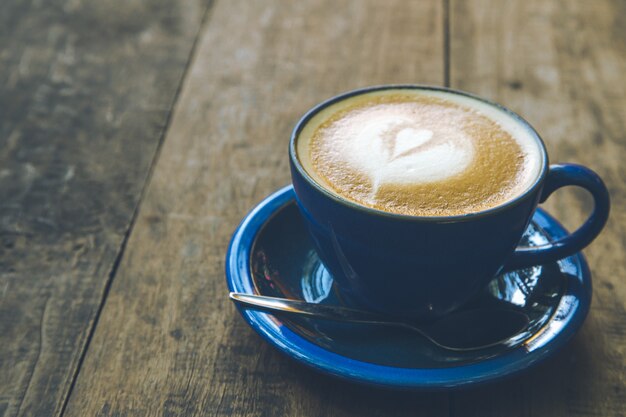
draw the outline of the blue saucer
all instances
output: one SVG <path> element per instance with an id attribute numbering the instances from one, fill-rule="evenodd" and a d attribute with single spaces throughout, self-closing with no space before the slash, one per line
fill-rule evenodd
<path id="1" fill-rule="evenodd" d="M 591 276 L 584 257 L 580 253 L 557 262 L 499 275 L 466 308 L 493 306 L 504 307 L 522 311 L 530 317 L 530 324 L 526 332 L 518 336 L 519 342 L 514 348 L 497 347 L 462 353 L 452 352 L 436 347 L 418 335 L 402 330 L 366 325 L 357 325 L 310 319 L 289 319 L 253 310 L 239 309 L 240 313 L 253 329 L 278 349 L 295 360 L 325 373 L 355 382 L 391 388 L 425 390 L 448 389 L 493 381 L 522 371 L 546 358 L 565 345 L 581 326 L 589 310 L 591 299 Z M 321 263 L 312 246 L 295 203 L 293 188 L 288 186 L 267 197 L 246 216 L 231 239 L 226 261 L 226 277 L 230 291 L 306 300 L 313 303 L 343 304 L 333 285 L 333 279 Z M 540 245 L 565 234 L 566 230 L 544 211 L 538 209 L 520 244 L 529 246 Z"/>

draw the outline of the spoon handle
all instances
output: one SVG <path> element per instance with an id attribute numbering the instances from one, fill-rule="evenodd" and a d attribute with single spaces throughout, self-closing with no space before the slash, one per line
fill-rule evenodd
<path id="1" fill-rule="evenodd" d="M 404 323 L 389 320 L 378 314 L 369 312 L 341 307 L 315 304 L 299 300 L 293 300 L 264 296 L 232 292 L 228 295 L 234 302 L 240 305 L 268 312 L 281 312 L 301 316 L 306 316 L 335 321 L 372 324 L 387 325 L 402 327 L 411 327 Z"/>

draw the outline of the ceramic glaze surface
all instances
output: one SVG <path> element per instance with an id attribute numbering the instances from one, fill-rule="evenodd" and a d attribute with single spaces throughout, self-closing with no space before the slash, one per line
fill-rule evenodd
<path id="1" fill-rule="evenodd" d="M 486 382 L 521 371 L 543 359 L 560 348 L 579 328 L 588 312 L 591 294 L 590 275 L 583 257 L 578 254 L 557 262 L 503 274 L 493 279 L 481 293 L 464 308 L 511 308 L 528 314 L 531 322 L 527 332 L 519 335 L 517 346 L 507 349 L 487 349 L 461 354 L 439 349 L 411 332 L 372 326 L 333 323 L 309 319 L 287 320 L 280 317 L 250 310 L 240 310 L 245 320 L 260 334 L 280 350 L 298 361 L 329 374 L 356 382 L 400 388 L 425 389 L 443 389 Z M 227 258 L 227 282 L 231 291 L 243 292 L 305 300 L 309 302 L 342 305 L 343 301 L 336 291 L 333 278 L 317 257 L 301 216 L 295 205 L 292 187 L 287 187 L 267 199 L 251 212 L 234 235 Z M 524 236 L 524 244 L 538 245 L 565 235 L 565 230 L 543 211 L 538 211 Z"/>
<path id="2" fill-rule="evenodd" d="M 298 206 L 306 223 L 316 251 L 324 265 L 332 274 L 344 300 L 354 307 L 394 316 L 429 322 L 446 315 L 468 302 L 498 273 L 553 262 L 576 253 L 590 243 L 600 232 L 607 221 L 610 205 L 608 191 L 600 178 L 590 169 L 574 164 L 560 164 L 548 165 L 547 154 L 539 136 L 526 121 L 506 108 L 467 93 L 443 88 L 407 85 L 371 87 L 342 94 L 316 106 L 301 119 L 293 130 L 289 152 L 292 181 Z M 451 96 L 471 100 L 504 113 L 520 129 L 524 129 L 540 149 L 537 161 L 540 172 L 524 191 L 500 205 L 482 211 L 456 215 L 432 216 L 406 215 L 382 211 L 341 198 L 318 184 L 299 160 L 297 149 L 299 135 L 308 127 L 311 120 L 334 105 L 358 96 L 398 90 Z M 576 231 L 539 247 L 522 247 L 519 243 L 540 202 L 544 201 L 557 189 L 566 186 L 578 186 L 587 190 L 594 198 L 594 208 L 586 222 Z M 422 131 L 422 140 L 428 135 Z"/>

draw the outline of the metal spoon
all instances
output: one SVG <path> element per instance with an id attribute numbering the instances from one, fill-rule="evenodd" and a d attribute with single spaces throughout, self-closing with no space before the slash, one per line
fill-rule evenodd
<path id="1" fill-rule="evenodd" d="M 392 319 L 376 313 L 335 306 L 315 304 L 303 301 L 231 292 L 229 296 L 236 303 L 244 307 L 274 313 L 278 312 L 335 321 L 398 327 L 415 331 L 434 344 L 442 348 L 453 351 L 471 351 L 500 345 L 511 347 L 511 339 L 519 334 L 528 327 L 529 317 L 525 314 L 517 311 L 505 309 L 479 309 L 463 311 L 451 314 L 430 324 L 422 325 L 416 325 L 410 322 Z"/>

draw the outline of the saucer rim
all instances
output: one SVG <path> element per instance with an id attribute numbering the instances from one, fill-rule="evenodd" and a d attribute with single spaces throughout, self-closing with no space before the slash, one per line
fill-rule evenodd
<path id="1" fill-rule="evenodd" d="M 592 291 L 590 270 L 582 251 L 565 259 L 576 264 L 581 282 L 580 288 L 567 288 L 579 302 L 570 314 L 570 319 L 540 347 L 530 352 L 521 346 L 494 357 L 470 364 L 440 368 L 410 368 L 381 365 L 358 360 L 329 351 L 303 338 L 270 314 L 238 307 L 238 311 L 255 332 L 288 357 L 328 375 L 353 382 L 379 387 L 395 389 L 436 391 L 477 385 L 507 378 L 535 366 L 563 347 L 581 327 L 590 309 Z M 250 257 L 254 242 L 269 220 L 288 204 L 296 201 L 292 185 L 287 185 L 265 198 L 246 215 L 236 229 L 229 244 L 225 264 L 227 286 L 229 291 L 255 293 L 250 267 Z M 567 233 L 566 229 L 544 210 L 538 207 L 536 217 L 542 220 L 540 226 L 556 237 Z"/>

